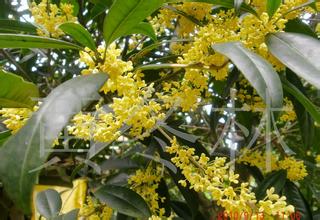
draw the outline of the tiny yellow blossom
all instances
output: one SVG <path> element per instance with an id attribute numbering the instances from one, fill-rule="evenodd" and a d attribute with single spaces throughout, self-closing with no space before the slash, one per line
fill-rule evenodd
<path id="1" fill-rule="evenodd" d="M 65 34 L 64 32 L 58 28 L 59 25 L 68 22 L 76 22 L 77 18 L 73 16 L 73 5 L 64 3 L 60 3 L 60 8 L 55 4 L 51 4 L 49 0 L 41 0 L 40 4 L 33 2 L 30 9 L 31 13 L 34 18 L 35 22 L 39 27 L 37 30 L 38 35 L 57 38 Z"/>

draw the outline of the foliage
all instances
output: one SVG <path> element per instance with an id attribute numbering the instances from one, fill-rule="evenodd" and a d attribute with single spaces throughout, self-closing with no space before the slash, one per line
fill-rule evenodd
<path id="1" fill-rule="evenodd" d="M 6 218 L 34 218 L 41 215 L 43 219 L 104 219 L 221 219 L 228 216 L 232 219 L 241 214 L 243 220 L 249 215 L 254 219 L 316 219 L 320 214 L 320 183 L 317 177 L 320 173 L 320 102 L 319 95 L 320 83 L 319 2 L 303 0 L 223 0 L 35 0 L 26 5 L 21 1 L 5 1 L 0 9 L 0 163 L 0 213 Z"/>

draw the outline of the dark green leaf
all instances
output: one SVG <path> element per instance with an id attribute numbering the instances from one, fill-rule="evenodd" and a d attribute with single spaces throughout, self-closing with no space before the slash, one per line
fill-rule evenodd
<path id="1" fill-rule="evenodd" d="M 316 122 L 320 124 L 320 113 L 319 108 L 314 105 L 303 93 L 292 84 L 289 82 L 285 80 L 283 80 L 283 86 L 284 90 L 291 94 L 296 99 L 302 104 L 312 117 Z"/>
<path id="2" fill-rule="evenodd" d="M 296 97 L 289 94 L 288 96 L 291 100 L 294 106 L 294 109 L 296 113 L 298 119 L 300 132 L 304 145 L 304 149 L 308 149 L 308 151 L 312 145 L 313 150 L 314 149 L 320 149 L 320 144 L 317 137 L 320 137 L 317 133 L 319 133 L 320 129 L 320 128 L 316 127 L 313 119 L 311 115 L 307 112 L 305 107 L 298 101 Z M 286 77 L 290 83 L 296 87 L 300 92 L 306 96 L 307 95 L 306 90 L 303 85 L 300 78 L 289 69 L 287 69 L 286 72 Z M 285 88 L 284 91 L 286 91 Z"/>
<path id="3" fill-rule="evenodd" d="M 231 59 L 232 61 L 247 79 L 256 90 L 259 95 L 266 101 L 267 97 L 269 97 L 272 107 L 278 108 L 282 107 L 283 98 L 283 94 L 281 82 L 279 77 L 277 73 L 270 64 L 258 55 L 245 48 L 241 43 L 235 42 L 225 43 L 215 44 L 213 47 L 215 50 Z"/>
<path id="4" fill-rule="evenodd" d="M 30 108 L 34 106 L 36 102 L 35 100 L 32 100 L 32 98 L 38 98 L 39 96 L 39 92 L 37 86 L 32 83 L 24 81 L 21 77 L 11 73 L 0 70 L 0 107 L 5 108 L 14 108 L 21 107 Z"/>
<path id="5" fill-rule="evenodd" d="M 7 141 L 0 150 L 0 177 L 8 194 L 18 207 L 22 209 L 25 213 L 30 213 L 30 205 L 32 189 L 37 180 L 40 170 L 35 169 L 45 163 L 52 147 L 52 145 L 62 129 L 73 115 L 78 112 L 91 101 L 99 98 L 98 91 L 107 78 L 107 74 L 94 74 L 88 76 L 76 77 L 62 84 L 52 91 L 43 102 L 39 109 L 18 132 Z M 37 170 L 34 172 L 29 172 L 32 170 Z"/>
<path id="6" fill-rule="evenodd" d="M 112 185 L 104 185 L 97 189 L 94 193 L 95 197 L 97 197 L 101 202 L 105 203 L 112 208 L 122 213 L 133 217 L 140 218 L 146 218 L 150 217 L 151 213 L 149 208 L 147 204 L 140 195 L 129 189 L 124 187 Z"/>
<path id="7" fill-rule="evenodd" d="M 309 25 L 305 23 L 301 20 L 298 18 L 294 18 L 296 19 L 289 20 L 286 24 L 285 31 L 288 32 L 304 34 L 312 37 L 317 38 L 317 36 L 314 32 L 310 27 Z"/>
<path id="8" fill-rule="evenodd" d="M 287 174 L 285 170 L 281 170 L 270 173 L 266 176 L 264 180 L 260 183 L 255 192 L 257 200 L 263 200 L 266 195 L 266 191 L 272 187 L 276 188 L 275 189 L 275 193 L 279 194 L 280 192 L 283 188 L 285 184 L 286 180 Z"/>
<path id="9" fill-rule="evenodd" d="M 273 18 L 272 17 L 276 11 L 277 11 L 280 6 L 282 2 L 282 0 L 267 0 L 267 12 L 269 16 L 269 18 Z"/>
<path id="10" fill-rule="evenodd" d="M 192 220 L 192 214 L 187 204 L 179 201 L 171 201 L 171 206 L 175 213 L 179 216 L 185 220 Z"/>
<path id="11" fill-rule="evenodd" d="M 158 40 L 157 39 L 156 35 L 153 28 L 151 24 L 146 22 L 140 22 L 139 24 L 134 27 L 129 31 L 126 33 L 127 35 L 136 34 L 141 34 L 149 37 L 154 41 Z"/>
<path id="12" fill-rule="evenodd" d="M 164 159 L 155 157 L 151 155 L 141 153 L 137 153 L 137 154 L 149 159 L 153 160 L 162 164 L 172 171 L 173 173 L 177 173 L 177 169 L 175 165 L 169 161 Z"/>
<path id="13" fill-rule="evenodd" d="M 311 84 L 315 85 L 319 90 L 320 86 L 320 64 L 319 60 L 320 54 L 320 44 L 319 40 L 313 38 L 306 35 L 299 34 L 295 33 L 279 33 L 268 35 L 266 41 L 269 49 L 271 53 L 294 72 L 298 75 L 306 80 Z"/>
<path id="14" fill-rule="evenodd" d="M 5 32 L 24 32 L 32 34 L 37 34 L 36 27 L 29 23 L 27 23 L 15 20 L 0 19 L 0 31 Z"/>
<path id="15" fill-rule="evenodd" d="M 36 197 L 36 203 L 37 211 L 43 216 L 48 219 L 53 217 L 58 216 L 59 213 L 62 206 L 62 202 L 61 198 L 59 194 L 56 190 L 50 189 L 46 190 L 45 190 L 38 193 Z"/>
<path id="16" fill-rule="evenodd" d="M 129 0 L 125 1 L 121 0 L 115 0 L 108 13 L 104 21 L 104 28 L 103 32 L 106 45 L 108 45 L 118 38 L 126 35 L 142 21 L 153 12 L 159 8 L 163 4 L 163 0 Z"/>
<path id="17" fill-rule="evenodd" d="M 120 169 L 137 168 L 138 166 L 137 164 L 128 158 L 124 158 L 122 159 L 108 159 L 104 161 L 99 165 L 102 171 L 109 170 Z"/>
<path id="18" fill-rule="evenodd" d="M 283 190 L 283 194 L 286 196 L 287 200 L 288 203 L 294 206 L 296 215 L 298 212 L 300 216 L 300 218 L 298 219 L 307 220 L 312 219 L 312 214 L 309 206 L 307 202 L 300 191 L 298 187 L 293 183 L 289 181 L 286 181 Z"/>
<path id="19" fill-rule="evenodd" d="M 25 48 L 29 49 L 32 48 L 63 49 L 78 49 L 76 50 L 82 49 L 82 48 L 74 44 L 64 41 L 56 39 L 44 37 L 28 35 L 16 34 L 0 34 L 0 48 Z"/>
<path id="20" fill-rule="evenodd" d="M 11 132 L 8 130 L 9 131 L 4 131 L 0 132 L 0 148 L 4 142 L 11 136 Z"/>
<path id="21" fill-rule="evenodd" d="M 90 12 L 90 16 L 88 16 L 92 19 L 96 18 L 96 17 L 105 12 L 106 12 L 106 11 L 112 4 L 112 0 L 98 0 L 92 3 L 94 3 L 95 4 L 91 10 Z"/>
<path id="22" fill-rule="evenodd" d="M 96 46 L 94 41 L 90 34 L 84 27 L 79 24 L 71 22 L 67 22 L 69 23 L 64 23 L 59 26 L 59 28 L 67 34 L 71 36 L 74 40 L 78 42 L 84 46 L 89 48 L 94 51 L 95 49 L 96 51 Z"/>

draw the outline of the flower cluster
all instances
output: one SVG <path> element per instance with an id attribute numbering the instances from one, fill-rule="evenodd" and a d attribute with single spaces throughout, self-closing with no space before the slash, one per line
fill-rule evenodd
<path id="1" fill-rule="evenodd" d="M 93 198 L 89 196 L 87 196 L 86 202 L 81 208 L 79 213 L 79 217 L 85 217 L 85 219 L 92 220 L 110 220 L 112 216 L 113 212 L 113 210 L 108 206 L 104 204 L 99 203 L 98 201 Z"/>
<path id="2" fill-rule="evenodd" d="M 2 122 L 6 125 L 7 128 L 11 130 L 14 135 L 20 128 L 24 126 L 27 121 L 30 117 L 33 112 L 31 109 L 25 108 L 2 108 L 4 109 L 0 109 L 0 115 L 6 119 Z"/>
<path id="3" fill-rule="evenodd" d="M 144 170 L 140 170 L 142 169 L 137 170 L 135 174 L 129 178 L 128 183 L 131 187 L 131 189 L 138 193 L 148 204 L 153 215 L 155 216 L 150 219 L 156 219 L 163 216 L 165 212 L 164 208 L 160 208 L 159 206 L 159 202 L 164 202 L 166 198 L 164 197 L 160 197 L 158 193 L 157 192 L 158 187 L 162 177 L 161 172 L 162 174 L 162 168 L 158 166 L 154 169 L 151 165 L 151 164 Z"/>
<path id="4" fill-rule="evenodd" d="M 92 51 L 88 49 L 84 52 L 80 52 L 80 61 L 86 64 L 88 68 L 82 71 L 83 74 L 93 74 L 99 72 L 103 72 L 108 74 L 109 78 L 101 90 L 106 94 L 111 93 L 115 93 L 119 96 L 113 98 L 113 102 L 109 106 L 113 113 L 99 114 L 98 112 L 98 117 L 101 115 L 104 126 L 106 126 L 110 132 L 116 134 L 116 129 L 118 129 L 123 125 L 128 125 L 130 128 L 130 134 L 136 137 L 143 138 L 149 135 L 150 130 L 155 126 L 157 121 L 163 119 L 164 115 L 161 111 L 162 109 L 160 104 L 153 99 L 154 91 L 153 84 L 147 85 L 145 81 L 142 79 L 143 75 L 140 71 L 133 72 L 129 72 L 133 69 L 131 61 L 126 62 L 120 59 L 121 50 L 116 48 L 114 43 L 107 48 L 107 49 L 102 46 L 98 47 L 98 56 Z M 75 127 L 84 127 L 80 124 L 85 122 L 85 117 L 91 117 L 80 113 L 78 122 Z M 103 125 L 98 128 L 103 131 Z M 76 136 L 78 132 L 71 132 Z M 77 130 L 76 128 L 72 130 Z"/>
<path id="5" fill-rule="evenodd" d="M 282 160 L 274 153 L 271 154 L 271 156 L 270 161 L 267 162 L 271 165 L 271 170 L 267 170 L 266 162 L 267 163 L 266 157 L 266 153 L 265 152 L 257 151 L 259 150 L 254 151 L 246 150 L 248 151 L 243 151 L 237 162 L 241 163 L 241 162 L 249 165 L 258 167 L 263 173 L 266 173 L 271 171 L 280 170 L 286 170 L 287 172 L 287 178 L 292 181 L 298 181 L 304 179 L 304 177 L 308 175 L 306 168 L 303 161 L 299 161 L 297 160 L 293 157 L 287 157 Z"/>
<path id="6" fill-rule="evenodd" d="M 267 192 L 267 195 L 263 200 L 257 201 L 255 195 L 251 190 L 248 182 L 243 182 L 239 185 L 239 175 L 234 173 L 230 168 L 230 165 L 226 161 L 226 157 L 217 157 L 212 161 L 202 153 L 200 157 L 195 155 L 195 148 L 186 148 L 178 144 L 175 138 L 171 142 L 171 146 L 167 148 L 167 152 L 174 155 L 171 160 L 176 166 L 182 170 L 182 173 L 186 179 L 184 180 L 180 180 L 180 184 L 185 187 L 188 186 L 198 192 L 206 193 L 211 196 L 212 200 L 216 201 L 219 206 L 223 207 L 225 211 L 249 212 L 256 211 L 263 212 L 270 216 L 275 216 L 280 212 L 286 214 L 288 218 L 289 213 L 294 212 L 294 207 L 286 204 L 286 197 L 274 194 L 274 189 L 270 188 Z"/>
<path id="7" fill-rule="evenodd" d="M 297 118 L 297 116 L 294 110 L 294 107 L 292 101 L 291 101 L 287 98 L 285 98 L 284 101 L 284 114 L 283 112 L 279 119 L 282 122 L 294 122 Z"/>
<path id="8" fill-rule="evenodd" d="M 210 4 L 206 3 L 187 2 L 179 1 L 181 2 L 176 2 L 176 4 L 172 6 L 168 6 L 172 8 L 167 8 L 161 9 L 159 14 L 150 20 L 155 30 L 159 33 L 165 32 L 165 29 L 175 29 L 178 36 L 181 37 L 185 37 L 190 34 L 194 33 L 197 28 L 197 26 L 190 18 L 194 18 L 200 22 L 207 19 L 207 16 L 209 16 L 212 9 Z M 175 12 L 175 10 L 189 15 L 190 17 L 186 17 L 179 14 Z"/>
<path id="9" fill-rule="evenodd" d="M 262 98 L 258 95 L 256 91 L 250 84 L 246 79 L 242 79 L 239 83 L 239 87 L 240 86 L 238 93 L 237 91 L 237 98 L 240 103 L 242 103 L 242 109 L 248 111 L 256 112 L 260 112 L 264 110 L 265 108 L 265 104 Z"/>
<path id="10" fill-rule="evenodd" d="M 35 22 L 39 27 L 37 30 L 38 35 L 57 38 L 65 34 L 64 32 L 57 27 L 66 22 L 76 22 L 77 18 L 73 14 L 73 5 L 64 3 L 61 3 L 59 7 L 55 4 L 50 3 L 50 0 L 41 0 L 40 4 L 33 2 L 30 9 Z"/>

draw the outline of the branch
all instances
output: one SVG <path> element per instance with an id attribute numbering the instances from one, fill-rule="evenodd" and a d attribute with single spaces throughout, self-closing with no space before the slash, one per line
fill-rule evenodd
<path id="1" fill-rule="evenodd" d="M 20 65 L 19 63 L 15 61 L 15 59 L 9 54 L 11 53 L 9 53 L 3 49 L 2 48 L 1 52 L 7 60 L 13 64 L 18 69 L 20 73 L 21 74 L 18 74 L 29 81 L 33 82 L 32 78 L 30 77 Z"/>

